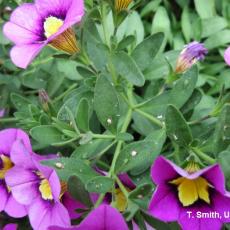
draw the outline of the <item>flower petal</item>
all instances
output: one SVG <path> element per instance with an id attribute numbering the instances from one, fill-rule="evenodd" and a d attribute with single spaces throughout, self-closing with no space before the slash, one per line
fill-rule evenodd
<path id="1" fill-rule="evenodd" d="M 64 24 L 65 25 L 69 27 L 70 27 L 75 24 L 81 21 L 82 18 L 84 14 L 84 1 L 82 0 L 74 0 L 71 5 L 67 13 Z"/>
<path id="2" fill-rule="evenodd" d="M 230 67 L 230 47 L 228 47 L 225 51 L 224 56 L 225 61 Z"/>
<path id="3" fill-rule="evenodd" d="M 73 0 L 39 0 L 35 0 L 35 4 L 38 11 L 40 15 L 44 16 L 42 17 L 53 16 L 57 16 L 55 17 L 61 16 L 65 16 L 69 8 L 72 3 Z M 75 1 L 77 0 L 74 0 Z"/>
<path id="4" fill-rule="evenodd" d="M 72 227 L 68 228 L 62 228 L 55 226 L 53 226 L 49 227 L 49 230 L 68 230 L 72 229 L 77 230 L 102 230 L 100 229 L 107 230 L 128 230 L 128 227 L 123 217 L 118 211 L 118 210 L 114 208 L 109 205 L 100 205 L 99 207 L 89 213 L 89 215 L 83 220 L 79 226 Z"/>
<path id="5" fill-rule="evenodd" d="M 107 230 L 118 230 L 116 229 L 128 230 L 128 227 L 124 219 L 117 209 L 114 208 L 109 205 L 100 205 L 97 209 L 93 210 L 79 226 L 79 230 L 87 229 L 90 230 L 99 230 L 103 228 Z"/>
<path id="6" fill-rule="evenodd" d="M 150 202 L 149 208 L 149 212 L 155 217 L 163 221 L 174 221 L 178 219 L 180 210 L 180 206 L 177 199 L 176 195 L 173 192 L 171 188 L 163 185 L 159 185 L 161 186 L 158 186 Z"/>
<path id="7" fill-rule="evenodd" d="M 11 189 L 13 195 L 16 200 L 21 203 L 25 205 L 30 205 L 34 200 L 36 198 L 39 196 L 38 189 L 38 185 L 39 181 L 37 176 L 32 171 L 24 169 L 21 167 L 16 166 L 7 172 L 6 177 L 5 179 L 7 184 Z"/>
<path id="8" fill-rule="evenodd" d="M 11 22 L 7 22 L 4 26 L 3 28 L 3 32 L 6 37 L 13 42 L 18 45 L 25 44 L 30 44 L 39 40 L 40 39 L 37 35 L 30 31 Z"/>
<path id="9" fill-rule="evenodd" d="M 23 168 L 32 169 L 36 168 L 33 160 L 34 153 L 30 152 L 29 151 L 26 147 L 21 140 L 16 140 L 12 146 L 11 153 L 11 160 L 14 164 Z"/>
<path id="10" fill-rule="evenodd" d="M 8 199 L 6 204 L 5 209 L 4 211 L 10 216 L 15 218 L 19 218 L 23 217 L 27 215 L 27 211 L 26 206 L 23 205 L 17 202 L 11 194 Z"/>
<path id="11" fill-rule="evenodd" d="M 230 204 L 230 197 L 225 196 L 217 192 L 213 194 L 213 199 L 212 197 L 213 203 L 213 209 L 222 216 L 222 222 L 228 223 L 229 221 L 230 223 L 230 214 L 229 210 Z"/>
<path id="12" fill-rule="evenodd" d="M 32 151 L 32 149 L 28 135 L 23 131 L 19 129 L 6 129 L 2 131 L 0 131 L 0 153 L 7 154 L 5 155 L 10 155 L 11 150 L 13 143 L 17 140 L 21 140 L 29 151 Z"/>
<path id="13" fill-rule="evenodd" d="M 42 43 L 44 44 L 36 44 L 18 45 L 13 47 L 10 53 L 11 59 L 14 64 L 19 67 L 25 69 L 33 60 L 39 53 L 46 44 L 47 43 Z"/>
<path id="14" fill-rule="evenodd" d="M 0 184 L 0 198 L 1 196 L 0 203 L 0 212 L 4 210 L 5 208 L 5 206 L 9 196 L 9 194 L 7 190 L 5 185 L 4 184 Z"/>
<path id="15" fill-rule="evenodd" d="M 155 161 L 151 169 L 151 176 L 153 180 L 156 184 L 167 182 L 177 177 L 177 176 L 186 173 L 182 171 L 184 171 L 170 161 L 165 158 L 161 156 L 159 156 Z M 179 168 L 178 170 L 180 169 L 180 174 L 178 173 L 177 172 L 175 168 Z"/>
<path id="16" fill-rule="evenodd" d="M 72 198 L 71 197 L 68 193 L 65 193 L 62 198 L 62 204 L 65 206 L 69 213 L 71 219 L 76 219 L 80 217 L 81 215 L 81 214 L 76 212 L 76 209 L 83 209 L 87 207 L 81 203 L 80 202 L 75 200 Z"/>
<path id="17" fill-rule="evenodd" d="M 4 226 L 3 230 L 17 230 L 17 224 L 8 224 Z"/>
<path id="18" fill-rule="evenodd" d="M 206 205 L 207 206 L 200 206 L 188 209 L 182 209 L 181 213 L 180 214 L 179 221 L 178 221 L 181 226 L 183 230 L 212 230 L 216 229 L 215 230 L 221 229 L 222 223 L 220 219 L 216 218 L 201 218 L 198 216 L 200 211 L 200 213 L 211 213 L 214 211 L 211 207 Z M 189 216 L 188 212 L 191 212 Z"/>
<path id="19" fill-rule="evenodd" d="M 61 188 L 60 181 L 58 176 L 54 169 L 51 168 L 40 164 L 39 162 L 36 163 L 38 171 L 42 173 L 42 174 L 49 182 L 50 188 L 51 186 L 52 193 L 54 200 L 58 201 L 60 196 Z"/>
<path id="20" fill-rule="evenodd" d="M 48 229 L 49 226 L 54 225 L 60 226 L 63 227 L 69 227 L 70 225 L 70 218 L 68 212 L 64 206 L 60 203 L 59 202 L 51 203 L 38 198 L 29 208 L 29 216 L 30 222 L 33 228 L 37 230 L 41 230 Z"/>
<path id="21" fill-rule="evenodd" d="M 43 34 L 42 20 L 35 7 L 34 4 L 26 3 L 16 8 L 13 12 L 10 18 L 10 22 L 6 23 L 3 29 L 4 34 L 12 41 L 16 44 L 29 44 L 34 42 L 35 41 L 41 41 L 43 37 L 42 32 Z"/>
<path id="22" fill-rule="evenodd" d="M 41 28 L 42 18 L 39 14 L 34 4 L 30 3 L 25 3 L 15 9 L 11 15 L 10 20 L 12 22 L 19 26 L 28 30 L 32 32 L 38 36 L 41 36 L 41 32 L 43 31 L 43 28 Z"/>

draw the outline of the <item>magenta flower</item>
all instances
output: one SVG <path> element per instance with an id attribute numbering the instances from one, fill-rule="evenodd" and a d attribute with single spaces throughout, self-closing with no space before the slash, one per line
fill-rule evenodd
<path id="1" fill-rule="evenodd" d="M 17 224 L 6 224 L 8 225 L 4 226 L 3 230 L 17 230 Z"/>
<path id="2" fill-rule="evenodd" d="M 40 230 L 47 229 L 51 225 L 55 225 L 65 227 L 70 226 L 70 217 L 68 212 L 65 206 L 61 202 L 62 197 L 66 189 L 66 185 L 60 183 L 59 179 L 55 171 L 48 167 L 42 165 L 38 162 L 44 159 L 44 157 L 39 156 L 29 151 L 22 142 L 18 141 L 14 144 L 12 151 L 12 155 L 11 155 L 14 166 L 6 175 L 6 179 L 7 183 L 10 187 L 13 195 L 16 200 L 21 203 L 28 206 L 28 214 L 32 228 L 36 230 Z"/>
<path id="3" fill-rule="evenodd" d="M 204 59 L 208 52 L 208 51 L 204 46 L 203 44 L 195 41 L 186 45 L 180 54 L 177 60 L 175 73 L 182 73 L 189 69 L 190 68 L 198 61 L 200 61 Z"/>
<path id="4" fill-rule="evenodd" d="M 156 160 L 151 170 L 152 179 L 157 186 L 155 193 L 154 193 L 149 206 L 149 212 L 155 217 L 165 222 L 172 221 L 178 221 L 184 230 L 201 230 L 214 229 L 216 230 L 221 229 L 222 223 L 230 222 L 230 217 L 226 214 L 230 206 L 230 198 L 224 187 L 224 175 L 219 165 L 217 164 L 207 167 L 201 170 L 198 169 L 196 164 L 189 164 L 185 171 L 173 163 L 160 156 Z M 211 216 L 208 216 L 201 218 L 202 213 L 207 213 Z M 216 212 L 217 214 L 215 219 L 211 215 Z"/>
<path id="5" fill-rule="evenodd" d="M 225 51 L 224 56 L 225 61 L 230 67 L 230 47 L 228 47 Z"/>
<path id="6" fill-rule="evenodd" d="M 111 206 L 103 204 L 104 205 L 101 205 L 97 208 L 89 213 L 89 215 L 82 221 L 80 225 L 68 228 L 65 228 L 54 226 L 49 227 L 49 230 L 103 230 L 128 230 L 128 227 L 124 219 L 120 213 L 116 209 L 111 207 Z"/>
<path id="7" fill-rule="evenodd" d="M 24 205 L 22 205 L 16 201 L 12 195 L 10 186 L 7 184 L 5 178 L 7 173 L 11 170 L 14 165 L 11 157 L 13 146 L 16 141 L 16 140 L 20 140 L 26 147 L 27 148 L 31 150 L 29 139 L 26 133 L 18 129 L 5 129 L 7 130 L 0 131 L 0 198 L 1 196 L 0 203 L 0 211 L 4 211 L 9 215 L 16 218 L 25 216 L 27 213 L 27 211 Z"/>
<path id="8" fill-rule="evenodd" d="M 35 0 L 35 4 L 29 3 L 23 4 L 14 10 L 10 18 L 10 21 L 5 24 L 3 31 L 7 38 L 16 44 L 12 49 L 10 55 L 14 64 L 22 68 L 26 68 L 44 47 L 48 44 L 55 48 L 70 54 L 73 54 L 79 51 L 76 40 L 74 30 L 73 32 L 72 26 L 77 23 L 80 22 L 84 14 L 84 6 L 83 0 Z"/>

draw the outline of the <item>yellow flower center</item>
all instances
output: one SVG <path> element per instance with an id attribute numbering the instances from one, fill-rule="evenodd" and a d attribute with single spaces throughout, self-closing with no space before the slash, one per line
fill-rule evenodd
<path id="1" fill-rule="evenodd" d="M 48 180 L 46 179 L 42 179 L 39 187 L 39 192 L 40 190 L 43 199 L 46 200 L 52 200 L 53 198 L 53 197 L 50 185 Z"/>
<path id="2" fill-rule="evenodd" d="M 122 189 L 118 188 L 116 189 L 115 190 L 115 201 L 114 203 L 116 207 L 120 212 L 124 212 L 126 210 L 128 203 L 128 202 L 124 194 L 121 190 Z M 126 189 L 129 193 L 130 189 L 127 188 Z"/>
<path id="3" fill-rule="evenodd" d="M 64 23 L 63 20 L 57 18 L 52 16 L 51 16 L 47 18 L 46 19 L 44 23 L 44 27 L 45 33 L 46 38 L 48 38 L 57 32 L 58 32 L 58 31 L 63 24 Z"/>
<path id="4" fill-rule="evenodd" d="M 202 177 L 199 177 L 195 179 L 191 180 L 183 177 L 180 177 L 176 179 L 169 182 L 169 183 L 177 186 L 178 194 L 179 199 L 181 203 L 182 203 L 184 207 L 189 206 L 193 204 L 199 199 L 203 200 L 204 201 L 209 204 L 210 204 L 209 191 L 208 192 L 209 187 L 213 187 L 208 183 L 208 181 Z"/>
<path id="5" fill-rule="evenodd" d="M 9 169 L 10 169 L 14 166 L 12 162 L 9 157 L 6 156 L 2 154 L 1 156 L 0 154 L 0 159 L 2 162 L 2 168 L 0 170 L 0 179 L 4 179 L 5 177 L 5 175 Z"/>

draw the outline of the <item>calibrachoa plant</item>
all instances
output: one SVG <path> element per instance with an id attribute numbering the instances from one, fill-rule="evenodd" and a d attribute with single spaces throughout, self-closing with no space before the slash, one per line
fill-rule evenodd
<path id="1" fill-rule="evenodd" d="M 230 13 L 230 4 L 228 0 L 149 1 L 133 0 L 0 0 L 0 202 L 0 229 L 9 230 L 23 229 L 48 230 L 74 229 L 79 230 L 149 230 L 153 229 L 212 230 L 228 229 L 230 221 L 230 172 L 229 168 L 230 158 L 230 68 L 230 31 L 229 27 Z"/>

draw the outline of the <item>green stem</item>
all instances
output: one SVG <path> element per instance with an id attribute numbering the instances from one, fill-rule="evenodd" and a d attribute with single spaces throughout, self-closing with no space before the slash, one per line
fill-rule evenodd
<path id="1" fill-rule="evenodd" d="M 216 160 L 206 154 L 199 149 L 194 147 L 193 149 L 192 147 L 192 150 L 198 157 L 203 159 L 204 160 L 208 163 L 211 164 L 215 164 L 216 162 Z"/>
<path id="2" fill-rule="evenodd" d="M 118 185 L 122 192 L 125 196 L 127 199 L 129 195 L 129 194 L 125 187 L 118 177 L 116 176 L 114 176 L 115 179 Z"/>
<path id="3" fill-rule="evenodd" d="M 17 118 L 14 118 L 13 116 L 13 118 L 9 117 L 10 118 L 0 118 L 0 123 L 5 123 L 16 122 L 20 119 Z"/>
<path id="4" fill-rule="evenodd" d="M 199 124 L 204 121 L 212 117 L 209 115 L 206 116 L 203 117 L 203 118 L 196 120 L 188 122 L 188 125 L 194 125 Z"/>
<path id="5" fill-rule="evenodd" d="M 164 127 L 163 123 L 158 119 L 151 115 L 145 112 L 140 109 L 135 108 L 134 110 L 146 118 L 154 124 L 162 128 Z"/>
<path id="6" fill-rule="evenodd" d="M 117 137 L 115 135 L 111 135 L 99 134 L 92 134 L 92 137 L 96 139 L 114 139 Z"/>
<path id="7" fill-rule="evenodd" d="M 97 208 L 102 202 L 105 196 L 105 194 L 100 194 L 100 195 L 96 202 L 94 206 L 94 208 Z"/>
<path id="8" fill-rule="evenodd" d="M 51 101 L 53 101 L 53 103 L 55 103 L 60 100 L 64 98 L 67 94 L 75 88 L 76 88 L 78 84 L 76 82 L 75 84 L 71 85 L 67 90 L 60 95 Z"/>
<path id="9" fill-rule="evenodd" d="M 109 174 L 110 176 L 114 174 L 115 169 L 115 165 L 117 160 L 120 153 L 121 148 L 123 143 L 122 139 L 120 142 L 119 140 L 114 154 L 114 155 L 111 166 Z M 122 127 L 121 132 L 122 133 L 126 132 L 127 129 L 132 118 L 132 110 L 130 107 L 129 109 L 124 122 Z"/>

